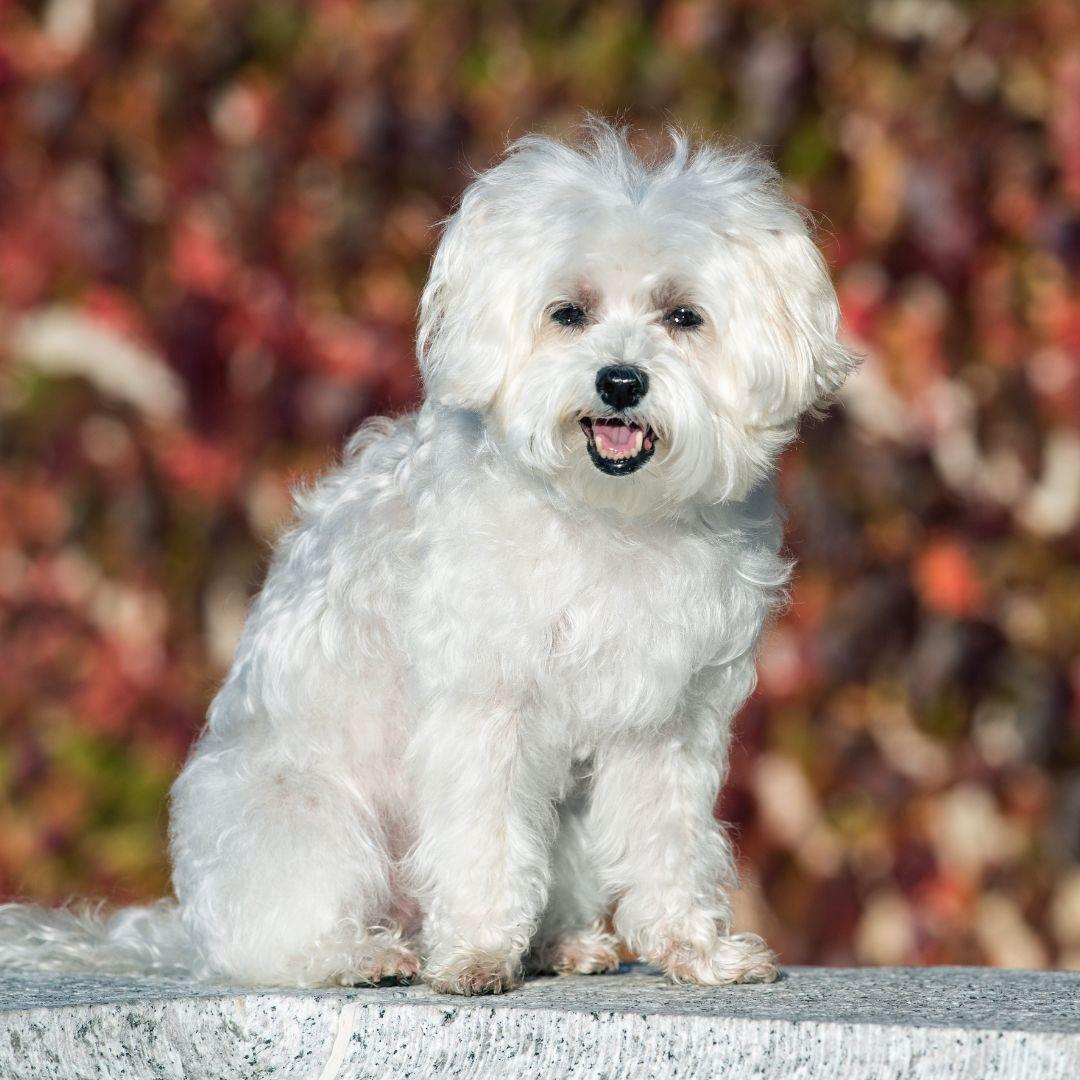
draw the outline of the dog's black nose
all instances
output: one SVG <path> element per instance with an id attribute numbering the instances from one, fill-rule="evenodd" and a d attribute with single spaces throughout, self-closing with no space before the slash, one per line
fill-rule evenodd
<path id="1" fill-rule="evenodd" d="M 615 365 L 602 368 L 597 374 L 596 389 L 603 402 L 612 408 L 621 410 L 635 406 L 648 391 L 648 378 L 646 373 L 638 367 L 627 365 Z"/>

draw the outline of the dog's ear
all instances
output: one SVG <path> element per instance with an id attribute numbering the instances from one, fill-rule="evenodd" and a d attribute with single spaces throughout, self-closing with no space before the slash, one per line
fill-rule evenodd
<path id="1" fill-rule="evenodd" d="M 480 411 L 490 405 L 504 378 L 515 346 L 512 318 L 517 298 L 513 295 L 519 275 L 506 265 L 511 231 L 503 226 L 505 210 L 488 192 L 493 172 L 479 177 L 465 192 L 458 210 L 447 220 L 419 306 L 418 357 L 427 397 L 440 403 Z"/>
<path id="2" fill-rule="evenodd" d="M 838 301 L 823 258 L 796 212 L 792 211 L 783 226 L 732 238 L 732 247 L 737 254 L 728 277 L 728 317 L 720 345 L 727 370 L 738 372 L 753 413 L 749 420 L 768 425 L 792 424 L 803 412 L 825 405 L 860 359 L 837 339 L 840 315 Z"/>

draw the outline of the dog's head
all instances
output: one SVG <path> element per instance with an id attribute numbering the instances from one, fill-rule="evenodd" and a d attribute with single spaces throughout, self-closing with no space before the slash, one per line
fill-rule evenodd
<path id="1" fill-rule="evenodd" d="M 490 433 L 514 459 L 572 498 L 629 513 L 675 511 L 686 504 L 743 498 L 764 475 L 803 414 L 828 398 L 854 366 L 854 356 L 837 341 L 838 305 L 827 272 L 799 210 L 783 195 L 773 168 L 751 154 L 691 145 L 677 134 L 669 157 L 651 164 L 636 157 L 621 131 L 594 121 L 587 144 L 574 148 L 540 136 L 519 140 L 501 163 L 474 180 L 446 227 L 421 304 L 420 360 L 428 396 L 440 404 L 482 412 Z"/>

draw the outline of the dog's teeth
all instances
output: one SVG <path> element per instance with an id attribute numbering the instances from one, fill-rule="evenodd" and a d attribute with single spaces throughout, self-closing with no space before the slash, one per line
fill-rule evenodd
<path id="1" fill-rule="evenodd" d="M 614 461 L 622 461 L 637 457 L 642 451 L 643 447 L 647 449 L 651 448 L 651 440 L 647 438 L 644 429 L 635 426 L 630 444 L 622 448 L 608 446 L 598 437 L 594 442 L 595 451 L 604 459 Z"/>

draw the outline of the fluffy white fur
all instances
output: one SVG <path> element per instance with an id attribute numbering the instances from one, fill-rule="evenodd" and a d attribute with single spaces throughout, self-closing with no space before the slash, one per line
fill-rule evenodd
<path id="1" fill-rule="evenodd" d="M 769 480 L 774 461 L 802 416 L 839 386 L 854 360 L 837 340 L 838 306 L 822 260 L 771 168 L 755 156 L 674 140 L 672 153 L 656 163 L 640 161 L 617 130 L 596 122 L 583 147 L 526 137 L 469 187 L 445 230 L 421 304 L 420 359 L 427 397 L 417 415 L 368 422 L 349 442 L 342 465 L 297 497 L 298 523 L 282 538 L 204 732 L 173 790 L 171 842 L 177 903 L 104 915 L 10 905 L 0 913 L 0 964 L 35 968 L 186 971 L 205 977 L 284 986 L 366 982 L 421 974 L 435 989 L 462 994 L 509 989 L 527 968 L 590 973 L 616 967 L 620 942 L 676 979 L 704 985 L 775 978 L 775 958 L 760 937 L 729 933 L 733 853 L 712 812 L 725 773 L 732 718 L 753 687 L 755 644 L 788 574 Z M 592 462 L 579 419 L 614 414 L 598 397 L 597 371 L 629 363 L 648 374 L 649 392 L 621 415 L 656 434 L 655 455 L 632 475 L 608 476 Z M 683 329 L 664 316 L 683 305 L 701 314 L 702 326 Z M 562 327 L 550 314 L 570 302 L 587 315 L 580 325 Z"/>

